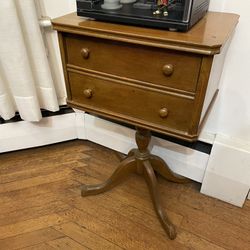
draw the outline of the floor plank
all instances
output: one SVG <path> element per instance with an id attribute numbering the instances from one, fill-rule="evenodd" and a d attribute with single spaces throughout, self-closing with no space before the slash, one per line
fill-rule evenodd
<path id="1" fill-rule="evenodd" d="M 67 222 L 69 223 L 62 224 L 54 227 L 55 229 L 69 237 L 79 243 L 90 249 L 98 249 L 101 245 L 101 249 L 105 250 L 115 250 L 122 249 L 122 248 L 116 245 L 97 234 L 90 231 L 83 227 L 72 222 Z"/>
<path id="2" fill-rule="evenodd" d="M 57 181 L 64 179 L 65 179 L 65 175 L 69 175 L 71 171 L 67 168 L 63 170 L 62 171 L 46 175 L 43 175 L 35 177 L 25 179 L 17 181 L 10 182 L 1 184 L 0 187 L 0 193 L 10 192 L 11 191 L 18 190 L 34 186 L 52 182 Z"/>
<path id="3" fill-rule="evenodd" d="M 54 213 L 61 212 L 70 209 L 69 205 L 61 201 L 52 200 L 51 202 L 43 202 L 43 204 L 38 205 L 34 203 L 34 204 L 30 206 L 23 209 L 17 209 L 13 211 L 9 212 L 6 209 L 6 212 L 0 214 L 0 225 L 14 224 L 20 221 L 23 221 L 35 218 L 49 214 Z"/>
<path id="4" fill-rule="evenodd" d="M 40 217 L 38 217 L 34 219 L 26 220 L 12 224 L 0 226 L 0 239 L 3 239 L 21 234 L 34 231 L 51 226 L 60 224 L 66 221 L 64 218 L 56 214 L 50 214 Z"/>
<path id="5" fill-rule="evenodd" d="M 50 228 L 46 228 L 35 231 L 30 232 L 17 235 L 18 236 L 3 238 L 5 239 L 0 240 L 0 249 L 12 250 L 17 249 L 24 248 L 35 245 L 41 244 L 47 241 L 53 240 L 64 236 L 63 234 L 54 229 L 49 227 Z"/>
<path id="6" fill-rule="evenodd" d="M 55 248 L 51 246 L 47 245 L 49 244 L 43 243 L 41 244 L 39 244 L 23 248 L 20 249 L 23 250 L 55 250 Z"/>
<path id="7" fill-rule="evenodd" d="M 62 238 L 57 239 L 47 242 L 47 246 L 48 245 L 55 249 L 60 250 L 66 250 L 70 249 L 75 250 L 81 250 L 90 249 L 86 247 L 85 246 L 80 244 L 73 240 L 68 237 L 64 237 Z"/>

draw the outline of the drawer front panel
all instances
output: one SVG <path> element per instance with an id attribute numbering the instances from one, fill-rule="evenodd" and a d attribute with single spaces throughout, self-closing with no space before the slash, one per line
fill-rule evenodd
<path id="1" fill-rule="evenodd" d="M 125 117 L 125 120 L 133 122 L 134 119 L 141 121 L 144 124 L 149 124 L 162 129 L 180 131 L 186 133 L 190 126 L 190 120 L 193 110 L 193 100 L 188 99 L 181 97 L 170 95 L 128 85 L 106 79 L 102 79 L 98 77 L 73 72 L 69 72 L 69 76 L 71 87 L 72 101 L 86 110 L 92 111 L 96 111 L 103 114 L 108 114 L 117 117 Z"/>
<path id="2" fill-rule="evenodd" d="M 174 52 L 164 49 L 145 46 L 140 46 L 126 43 L 107 40 L 67 34 L 65 38 L 67 49 L 67 62 L 73 65 L 118 76 L 137 80 L 167 87 L 186 91 L 195 92 L 201 63 L 201 56 L 182 52 Z"/>

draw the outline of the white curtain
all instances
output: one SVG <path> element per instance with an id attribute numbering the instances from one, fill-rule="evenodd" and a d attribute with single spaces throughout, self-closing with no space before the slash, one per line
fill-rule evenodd
<path id="1" fill-rule="evenodd" d="M 22 119 L 28 121 L 38 121 L 42 118 L 40 108 L 56 112 L 59 108 L 58 102 L 48 61 L 43 39 L 38 22 L 34 0 L 1 0 L 0 3 L 0 116 L 4 119 L 9 119 L 14 116 L 16 111 L 18 111 Z"/>

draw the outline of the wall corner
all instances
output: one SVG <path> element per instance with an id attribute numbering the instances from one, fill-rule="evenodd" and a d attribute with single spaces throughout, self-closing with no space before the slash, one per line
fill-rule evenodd
<path id="1" fill-rule="evenodd" d="M 75 113 L 75 125 L 77 137 L 77 139 L 82 139 L 84 140 L 88 138 L 86 138 L 85 125 L 85 112 L 77 109 L 73 109 Z"/>

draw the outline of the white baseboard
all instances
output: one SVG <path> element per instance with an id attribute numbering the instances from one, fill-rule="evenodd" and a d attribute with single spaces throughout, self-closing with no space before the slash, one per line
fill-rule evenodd
<path id="1" fill-rule="evenodd" d="M 174 172 L 189 178 L 202 184 L 201 192 L 205 194 L 222 200 L 238 206 L 242 206 L 248 194 L 250 187 L 250 146 L 231 138 L 220 136 L 216 136 L 215 141 L 212 135 L 203 134 L 203 138 L 209 138 L 205 141 L 214 141 L 213 148 L 210 156 L 204 153 L 155 137 L 152 138 L 151 149 L 153 153 L 163 158 Z M 86 139 L 99 144 L 123 153 L 127 153 L 131 148 L 135 147 L 134 135 L 135 131 L 126 127 L 84 113 L 76 110 L 76 113 L 60 115 L 44 118 L 38 123 L 32 123 L 23 121 L 12 123 L 8 123 L 0 125 L 0 153 L 16 150 L 46 145 L 74 139 Z M 248 197 L 250 200 L 250 193 Z"/>
<path id="2" fill-rule="evenodd" d="M 78 138 L 77 135 L 77 130 L 75 125 L 76 115 L 74 112 L 69 114 L 60 115 L 48 117 L 43 118 L 40 122 L 28 122 L 24 121 L 2 124 L 0 126 L 0 153 L 23 149 L 40 146 L 51 144 L 74 139 Z"/>
<path id="3" fill-rule="evenodd" d="M 210 155 L 206 171 L 202 185 L 201 192 L 205 194 L 219 199 L 237 206 L 242 207 L 248 195 L 250 187 L 250 145 L 248 145 L 244 142 L 230 137 L 221 135 L 217 135 L 214 142 L 211 154 Z"/>

